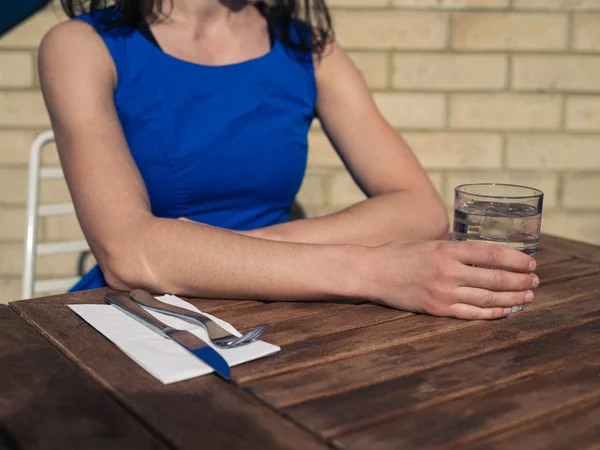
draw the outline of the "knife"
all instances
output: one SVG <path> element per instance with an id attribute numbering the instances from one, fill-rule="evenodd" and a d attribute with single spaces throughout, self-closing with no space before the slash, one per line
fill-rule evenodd
<path id="1" fill-rule="evenodd" d="M 219 375 L 228 380 L 230 379 L 230 368 L 225 359 L 215 350 L 195 335 L 188 331 L 175 329 L 165 324 L 157 319 L 136 303 L 127 294 L 120 292 L 112 291 L 105 294 L 104 298 L 107 303 L 114 306 L 126 314 L 137 320 L 158 334 L 174 341 L 198 358 L 213 368 Z"/>

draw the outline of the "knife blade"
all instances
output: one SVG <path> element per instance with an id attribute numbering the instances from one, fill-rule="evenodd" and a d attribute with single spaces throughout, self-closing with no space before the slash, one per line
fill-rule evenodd
<path id="1" fill-rule="evenodd" d="M 126 293 L 112 291 L 105 294 L 104 298 L 107 303 L 114 306 L 126 314 L 137 320 L 158 334 L 164 337 L 172 340 L 180 345 L 188 351 L 214 369 L 219 375 L 228 380 L 230 379 L 230 368 L 225 359 L 214 349 L 189 331 L 176 329 L 165 324 L 149 313 L 131 299 Z"/>

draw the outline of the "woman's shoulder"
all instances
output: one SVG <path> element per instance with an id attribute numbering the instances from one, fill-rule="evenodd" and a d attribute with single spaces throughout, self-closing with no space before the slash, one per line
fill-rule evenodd
<path id="1" fill-rule="evenodd" d="M 97 44 L 101 43 L 101 39 L 92 24 L 82 20 L 70 20 L 58 24 L 49 29 L 44 36 L 40 44 L 40 55 L 57 52 L 63 52 L 68 51 L 77 53 L 82 52 L 93 51 Z"/>
<path id="2" fill-rule="evenodd" d="M 69 46 L 69 40 L 76 40 L 80 42 L 87 43 L 97 42 L 101 39 L 120 37 L 130 32 L 129 27 L 120 25 L 118 12 L 112 8 L 103 8 L 90 13 L 86 13 L 74 16 L 70 19 L 54 26 L 47 32 L 42 41 L 41 46 L 50 46 L 59 45 L 64 48 Z"/>
<path id="3" fill-rule="evenodd" d="M 107 75 L 113 76 L 114 70 L 111 58 L 104 41 L 93 25 L 83 20 L 68 20 L 52 27 L 45 35 L 40 43 L 38 56 L 40 77 L 60 71 L 67 70 L 73 72 L 78 72 L 80 68 L 85 66 L 97 68 L 99 65 L 107 68 Z"/>

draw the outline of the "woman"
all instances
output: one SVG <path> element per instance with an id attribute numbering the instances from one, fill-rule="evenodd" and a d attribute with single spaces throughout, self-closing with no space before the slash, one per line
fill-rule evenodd
<path id="1" fill-rule="evenodd" d="M 441 200 L 407 145 L 380 115 L 359 72 L 334 40 L 327 8 L 322 0 L 300 2 L 288 0 L 251 4 L 242 0 L 121 0 L 108 9 L 102 0 L 91 1 L 91 13 L 52 28 L 41 44 L 39 62 L 42 87 L 56 136 L 59 153 L 80 223 L 99 265 L 74 290 L 105 286 L 123 290 L 135 288 L 199 297 L 298 300 L 365 298 L 397 308 L 456 318 L 491 319 L 506 316 L 512 307 L 531 301 L 539 279 L 534 275 L 535 261 L 521 252 L 487 244 L 445 242 L 449 223 Z M 289 210 L 303 177 L 306 161 L 308 128 L 316 116 L 368 200 L 329 216 L 289 222 Z M 78 0 L 62 0 L 70 16 L 86 11 Z M 501 270 L 474 267 L 495 266 Z"/>

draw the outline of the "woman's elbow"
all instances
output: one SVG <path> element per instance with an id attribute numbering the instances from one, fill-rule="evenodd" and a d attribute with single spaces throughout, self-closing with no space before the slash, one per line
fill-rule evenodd
<path id="1" fill-rule="evenodd" d="M 102 271 L 107 285 L 112 289 L 122 291 L 130 291 L 141 286 L 143 278 L 135 270 L 128 268 L 123 264 L 117 264 L 110 262 L 106 262 L 105 264 L 101 264 Z"/>
<path id="2" fill-rule="evenodd" d="M 123 291 L 129 291 L 138 288 L 151 289 L 157 284 L 151 275 L 152 271 L 148 269 L 144 263 L 138 256 L 141 252 L 132 252 L 125 250 L 113 252 L 109 255 L 99 258 L 99 263 L 103 273 L 107 285 L 112 289 Z"/>

